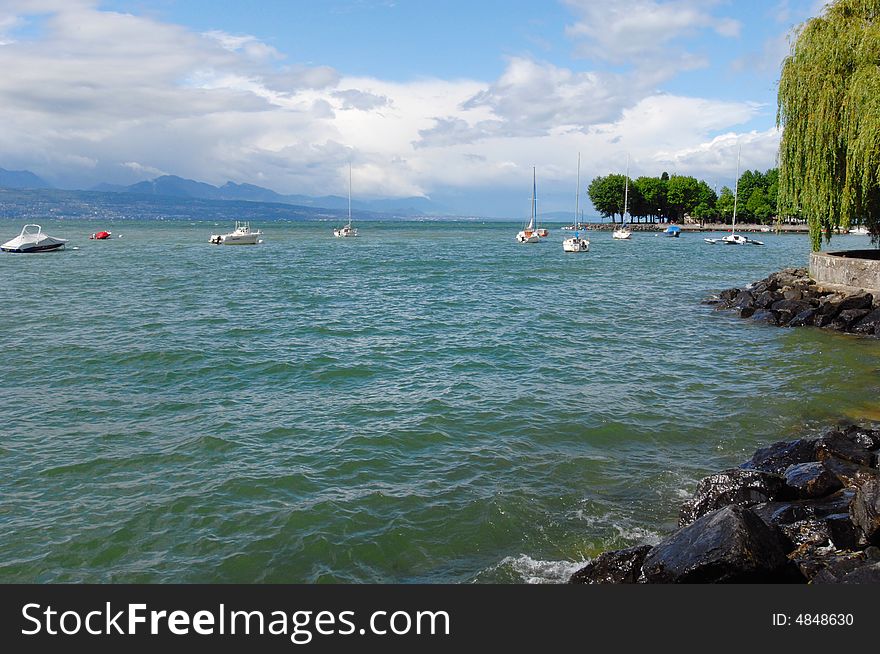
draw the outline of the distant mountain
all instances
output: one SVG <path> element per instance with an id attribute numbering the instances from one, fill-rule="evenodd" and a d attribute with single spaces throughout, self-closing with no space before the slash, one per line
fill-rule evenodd
<path id="1" fill-rule="evenodd" d="M 48 189 L 53 187 L 33 173 L 27 170 L 15 171 L 11 171 L 0 168 L 0 187 L 6 188 L 25 189 Z"/>
<path id="2" fill-rule="evenodd" d="M 100 184 L 90 190 L 104 192 L 125 193 L 211 200 L 265 202 L 288 204 L 306 207 L 341 210 L 348 208 L 348 197 L 332 196 L 282 195 L 272 190 L 254 185 L 229 182 L 220 187 L 171 175 L 165 175 L 149 181 L 140 182 L 129 186 L 121 186 L 109 184 Z M 395 213 L 409 215 L 437 215 L 449 213 L 447 209 L 423 197 L 410 197 L 401 199 L 352 200 L 352 209 L 384 213 Z"/>

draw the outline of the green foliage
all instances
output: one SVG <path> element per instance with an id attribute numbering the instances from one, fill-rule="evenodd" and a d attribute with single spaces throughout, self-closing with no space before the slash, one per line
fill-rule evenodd
<path id="1" fill-rule="evenodd" d="M 769 202 L 766 194 L 763 188 L 758 187 L 753 189 L 749 196 L 744 208 L 746 213 L 755 221 L 761 223 L 769 222 L 770 218 L 774 215 L 774 211 Z"/>
<path id="2" fill-rule="evenodd" d="M 665 181 L 659 178 L 642 176 L 638 178 L 634 181 L 634 186 L 638 189 L 641 202 L 634 207 L 633 214 L 640 217 L 648 217 L 655 219 L 667 215 L 667 185 Z"/>
<path id="3" fill-rule="evenodd" d="M 694 177 L 674 175 L 669 178 L 667 186 L 668 216 L 672 220 L 676 221 L 683 220 L 684 216 L 692 214 L 699 202 L 700 189 L 698 180 Z"/>
<path id="4" fill-rule="evenodd" d="M 718 212 L 724 222 L 728 222 L 732 220 L 735 199 L 734 192 L 725 185 L 722 189 L 716 205 Z"/>
<path id="5" fill-rule="evenodd" d="M 880 236 L 880 68 L 877 63 L 880 50 L 880 0 L 837 0 L 827 5 L 822 15 L 807 22 L 799 28 L 789 56 L 784 61 L 779 85 L 777 123 L 784 128 L 780 145 L 779 202 L 787 214 L 799 212 L 808 218 L 814 251 L 820 249 L 822 234 L 829 241 L 834 228 L 848 229 L 854 223 L 866 224 L 875 240 Z"/>
<path id="6" fill-rule="evenodd" d="M 615 214 L 623 216 L 624 208 L 624 200 L 626 177 L 620 174 L 610 174 L 606 176 L 594 178 L 588 188 L 588 194 L 597 212 L 604 217 L 610 217 L 613 221 Z"/>

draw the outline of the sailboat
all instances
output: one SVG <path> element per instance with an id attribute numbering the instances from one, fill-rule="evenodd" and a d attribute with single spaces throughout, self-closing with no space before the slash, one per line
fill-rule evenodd
<path id="1" fill-rule="evenodd" d="M 335 237 L 354 237 L 358 236 L 358 230 L 352 226 L 351 199 L 352 175 L 351 163 L 349 163 L 349 178 L 348 201 L 348 223 L 342 227 L 334 229 L 333 232 Z"/>
<path id="2" fill-rule="evenodd" d="M 531 201 L 531 217 L 527 226 L 516 235 L 517 242 L 522 243 L 537 243 L 541 241 L 541 236 L 535 228 L 536 220 L 536 176 L 535 169 L 533 166 L 533 191 Z"/>
<path id="3" fill-rule="evenodd" d="M 579 231 L 575 231 L 574 236 L 563 241 L 563 248 L 564 252 L 585 252 L 589 251 L 590 242 L 587 238 L 580 238 Z M 579 179 L 580 163 L 580 153 L 578 153 L 576 197 L 575 226 L 578 226 L 580 185 Z"/>
<path id="4" fill-rule="evenodd" d="M 612 238 L 621 240 L 631 239 L 632 233 L 630 229 L 624 223 L 626 217 L 628 206 L 628 175 L 629 157 L 627 157 L 627 162 L 625 174 L 625 186 L 624 209 L 622 216 L 621 226 L 613 231 Z"/>
<path id="5" fill-rule="evenodd" d="M 742 245 L 746 244 L 763 245 L 763 242 L 735 233 L 738 193 L 738 184 L 740 173 L 740 168 L 741 146 L 738 150 L 733 212 L 731 233 L 719 239 L 713 238 L 705 238 L 706 243 L 714 244 L 719 242 L 730 245 Z"/>

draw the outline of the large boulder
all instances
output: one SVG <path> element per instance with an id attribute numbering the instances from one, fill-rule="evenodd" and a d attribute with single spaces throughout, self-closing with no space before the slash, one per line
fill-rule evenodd
<path id="1" fill-rule="evenodd" d="M 728 505 L 749 506 L 773 500 L 781 496 L 785 488 L 785 480 L 781 475 L 755 470 L 736 468 L 709 476 L 700 481 L 692 498 L 680 507 L 679 526 L 684 526 L 706 514 Z"/>
<path id="2" fill-rule="evenodd" d="M 780 474 L 786 470 L 789 466 L 817 460 L 815 439 L 802 439 L 794 441 L 781 441 L 757 450 L 749 461 L 740 467 L 747 469 L 751 469 Z"/>
<path id="3" fill-rule="evenodd" d="M 821 462 L 808 462 L 789 466 L 784 472 L 785 484 L 797 497 L 805 499 L 824 497 L 842 488 L 843 484 L 839 478 Z"/>
<path id="4" fill-rule="evenodd" d="M 813 550 L 813 551 L 799 559 L 796 562 L 801 572 L 809 582 L 814 584 L 831 583 L 839 583 L 846 575 L 868 563 L 868 559 L 864 552 L 829 552 Z"/>
<path id="5" fill-rule="evenodd" d="M 851 327 L 851 332 L 859 334 L 878 334 L 877 329 L 880 324 L 880 309 L 875 309 L 863 317 Z"/>
<path id="6" fill-rule="evenodd" d="M 869 543 L 880 544 L 880 480 L 875 479 L 864 483 L 857 489 L 850 508 L 850 514 L 852 521 L 862 532 Z"/>
<path id="7" fill-rule="evenodd" d="M 678 530 L 649 553 L 642 567 L 648 583 L 732 583 L 777 581 L 784 578 L 788 570 L 788 560 L 785 553 L 783 536 L 748 509 L 737 506 L 728 506 L 703 516 L 691 524 Z"/>
<path id="8" fill-rule="evenodd" d="M 873 305 L 873 296 L 869 293 L 861 292 L 848 295 L 841 300 L 839 304 L 839 311 L 856 310 L 871 310 Z"/>
<path id="9" fill-rule="evenodd" d="M 875 450 L 880 449 L 880 431 L 861 427 L 854 425 L 850 425 L 841 430 L 845 437 L 868 450 Z"/>
<path id="10" fill-rule="evenodd" d="M 568 582 L 574 584 L 619 584 L 638 583 L 641 573 L 642 565 L 646 557 L 652 548 L 647 545 L 643 545 L 620 550 L 605 552 L 572 575 Z"/>
<path id="11" fill-rule="evenodd" d="M 840 311 L 828 326 L 833 330 L 842 331 L 848 331 L 852 325 L 857 323 L 870 312 L 866 309 L 848 309 Z"/>
<path id="12" fill-rule="evenodd" d="M 871 480 L 880 479 L 880 471 L 879 469 L 854 463 L 832 456 L 824 458 L 823 462 L 827 469 L 837 476 L 845 488 L 855 490 L 864 483 Z"/>
<path id="13" fill-rule="evenodd" d="M 873 453 L 857 442 L 848 438 L 845 434 L 838 431 L 832 431 L 822 436 L 816 443 L 816 452 L 818 461 L 825 461 L 832 457 L 853 463 L 862 466 L 871 467 L 875 458 Z"/>

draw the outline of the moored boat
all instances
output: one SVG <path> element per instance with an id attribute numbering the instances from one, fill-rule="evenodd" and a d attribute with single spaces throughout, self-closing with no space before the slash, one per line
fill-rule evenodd
<path id="1" fill-rule="evenodd" d="M 589 252 L 590 242 L 588 239 L 580 237 L 579 231 L 575 231 L 573 236 L 563 240 L 563 252 Z M 579 206 L 580 184 L 579 180 L 580 164 L 580 152 L 578 156 L 577 170 L 576 193 L 575 225 L 578 224 L 577 218 L 579 214 Z"/>
<path id="2" fill-rule="evenodd" d="M 18 253 L 31 253 L 44 252 L 64 249 L 68 239 L 61 239 L 52 237 L 42 232 L 41 226 L 36 224 L 25 224 L 18 237 L 12 239 L 0 246 L 0 250 L 7 252 Z"/>
<path id="3" fill-rule="evenodd" d="M 235 245 L 250 245 L 259 244 L 264 241 L 260 238 L 263 234 L 261 230 L 251 230 L 249 222 L 236 221 L 234 231 L 226 234 L 212 234 L 209 240 L 212 244 Z"/>
<path id="4" fill-rule="evenodd" d="M 110 238 L 112 232 L 106 231 L 100 231 L 92 234 L 89 238 L 91 240 L 105 240 Z"/>
<path id="5" fill-rule="evenodd" d="M 535 225 L 536 221 L 536 174 L 534 166 L 533 168 L 533 191 L 531 201 L 531 214 L 530 221 L 524 229 L 517 233 L 516 238 L 517 242 L 522 243 L 539 243 L 542 237 Z M 542 230 L 546 232 L 548 230 Z"/>

